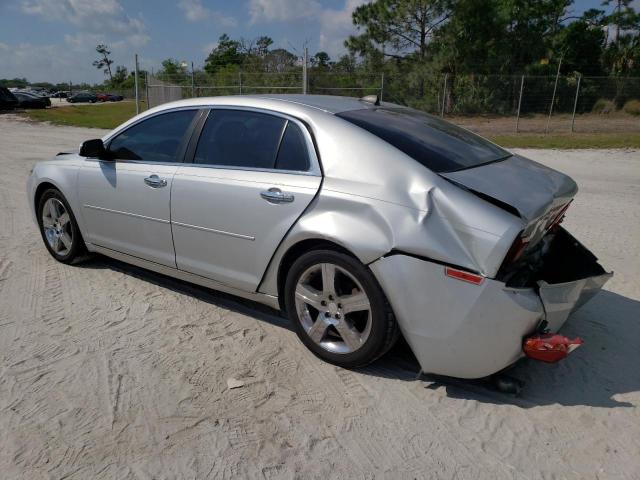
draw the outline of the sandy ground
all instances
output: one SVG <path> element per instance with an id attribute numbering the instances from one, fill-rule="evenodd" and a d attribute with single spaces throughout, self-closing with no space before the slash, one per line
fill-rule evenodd
<path id="1" fill-rule="evenodd" d="M 30 124 L 9 115 L 0 116 L 0 473 L 6 479 L 338 478 L 541 479 L 640 479 L 640 297 L 640 151 L 526 151 L 527 155 L 572 175 L 582 187 L 565 224 L 617 274 L 602 293 L 571 317 L 563 333 L 582 336 L 587 343 L 566 361 L 555 365 L 519 364 L 511 374 L 528 382 L 520 398 L 496 392 L 481 383 L 417 377 L 418 365 L 402 345 L 373 365 L 360 371 L 345 371 L 317 360 L 299 342 L 285 320 L 265 308 L 100 257 L 74 268 L 56 263 L 46 252 L 26 206 L 25 181 L 34 161 L 77 146 L 84 139 L 101 136 L 101 131 Z M 243 388 L 227 389 L 230 376 L 246 382 Z"/>

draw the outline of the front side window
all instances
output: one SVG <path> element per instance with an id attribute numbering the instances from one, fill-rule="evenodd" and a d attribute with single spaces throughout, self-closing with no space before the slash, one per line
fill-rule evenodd
<path id="1" fill-rule="evenodd" d="M 222 166 L 263 169 L 308 170 L 309 163 L 303 136 L 298 126 L 281 117 L 256 112 L 220 109 L 211 112 L 202 131 L 194 159 L 194 163 Z"/>
<path id="2" fill-rule="evenodd" d="M 185 137 L 196 114 L 197 110 L 181 110 L 158 115 L 143 121 L 127 129 L 110 141 L 108 149 L 114 159 L 133 160 L 139 160 L 153 162 L 181 162 L 180 154 Z"/>

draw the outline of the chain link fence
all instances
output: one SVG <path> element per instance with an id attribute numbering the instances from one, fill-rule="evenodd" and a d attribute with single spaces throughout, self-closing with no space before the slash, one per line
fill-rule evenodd
<path id="1" fill-rule="evenodd" d="M 164 75 L 150 75 L 144 93 L 149 107 L 185 98 L 225 95 L 298 93 L 322 94 L 361 97 L 365 95 L 378 94 L 383 100 L 413 107 L 451 120 L 483 134 L 496 135 L 518 133 L 594 133 L 621 132 L 640 133 L 640 119 L 637 104 L 640 99 L 640 77 L 611 77 L 500 75 L 419 75 L 415 74 L 397 75 L 323 72 L 310 70 L 305 88 L 303 71 L 251 73 L 226 72 L 215 75 L 198 72 L 170 76 Z"/>

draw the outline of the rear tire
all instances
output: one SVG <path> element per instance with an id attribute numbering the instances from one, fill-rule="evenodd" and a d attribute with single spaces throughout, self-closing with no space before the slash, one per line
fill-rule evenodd
<path id="1" fill-rule="evenodd" d="M 346 368 L 360 367 L 375 361 L 392 347 L 399 335 L 397 324 L 383 292 L 373 274 L 358 260 L 346 254 L 331 250 L 319 250 L 306 253 L 295 261 L 288 272 L 285 287 L 285 304 L 288 315 L 300 339 L 315 355 L 328 362 Z"/>
<path id="2" fill-rule="evenodd" d="M 60 191 L 52 188 L 45 191 L 40 198 L 37 207 L 37 219 L 42 238 L 46 248 L 53 257 L 61 263 L 70 264 L 78 262 L 86 257 L 87 251 L 76 220 L 68 203 Z"/>

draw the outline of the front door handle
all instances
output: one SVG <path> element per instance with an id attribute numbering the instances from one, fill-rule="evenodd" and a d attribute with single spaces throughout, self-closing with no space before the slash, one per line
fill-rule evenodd
<path id="1" fill-rule="evenodd" d="M 153 174 L 143 180 L 148 185 L 153 188 L 159 188 L 164 187 L 168 184 L 166 180 L 161 178 L 157 175 Z"/>
<path id="2" fill-rule="evenodd" d="M 294 201 L 294 195 L 287 192 L 283 192 L 278 188 L 274 187 L 260 193 L 261 197 L 271 203 L 290 203 Z"/>

